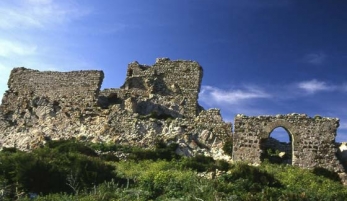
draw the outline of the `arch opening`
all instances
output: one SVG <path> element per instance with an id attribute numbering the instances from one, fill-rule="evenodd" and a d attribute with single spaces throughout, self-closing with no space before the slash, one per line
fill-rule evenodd
<path id="1" fill-rule="evenodd" d="M 261 146 L 262 152 L 261 157 L 261 161 L 267 161 L 271 163 L 282 164 L 293 164 L 293 141 L 292 136 L 288 130 L 283 127 L 278 127 L 274 129 L 269 133 L 268 138 L 263 139 L 261 142 Z"/>

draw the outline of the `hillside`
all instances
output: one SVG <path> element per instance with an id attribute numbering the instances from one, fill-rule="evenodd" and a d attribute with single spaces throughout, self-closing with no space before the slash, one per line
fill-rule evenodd
<path id="1" fill-rule="evenodd" d="M 83 143 L 75 141 L 53 141 L 30 153 L 12 149 L 5 149 L 0 154 L 0 169 L 2 173 L 1 178 L 1 200 L 30 200 L 35 197 L 37 201 L 46 200 L 134 200 L 248 200 L 344 200 L 347 195 L 347 190 L 340 182 L 337 174 L 320 168 L 309 170 L 287 165 L 273 164 L 266 162 L 259 166 L 250 166 L 243 162 L 231 164 L 221 160 L 216 161 L 211 158 L 200 155 L 190 158 L 175 155 L 176 143 L 166 147 L 162 142 L 157 142 L 155 149 L 149 150 L 112 144 L 101 144 Z M 115 153 L 126 156 L 126 160 L 121 160 L 113 154 Z"/>

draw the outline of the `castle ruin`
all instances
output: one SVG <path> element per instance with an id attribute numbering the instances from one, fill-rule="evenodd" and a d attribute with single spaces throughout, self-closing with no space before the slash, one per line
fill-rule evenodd
<path id="1" fill-rule="evenodd" d="M 201 66 L 196 61 L 172 61 L 166 58 L 159 58 L 153 66 L 142 65 L 137 62 L 129 63 L 125 83 L 119 88 L 115 88 L 100 90 L 104 75 L 102 71 L 80 71 L 64 72 L 40 71 L 23 68 L 16 68 L 12 70 L 8 84 L 9 89 L 5 92 L 0 109 L 0 141 L 1 147 L 17 147 L 25 151 L 40 146 L 48 140 L 57 140 L 74 138 L 80 140 L 86 140 L 94 142 L 109 142 L 146 147 L 152 147 L 158 139 L 171 143 L 179 143 L 178 154 L 189 156 L 203 154 L 218 158 L 230 159 L 222 150 L 223 142 L 231 137 L 231 124 L 223 121 L 218 109 L 205 110 L 197 103 L 203 71 Z"/>
<path id="2" fill-rule="evenodd" d="M 276 127 L 282 127 L 288 132 L 291 142 L 286 154 L 291 156 L 290 164 L 306 168 L 321 167 L 340 172 L 344 172 L 336 157 L 337 149 L 335 142 L 336 131 L 339 125 L 339 120 L 334 118 L 312 118 L 302 114 L 250 117 L 243 115 L 236 116 L 233 134 L 231 123 L 224 123 L 218 109 L 204 110 L 198 103 L 198 98 L 203 72 L 202 67 L 195 61 L 172 60 L 165 58 L 156 59 L 154 66 L 142 65 L 137 62 L 129 63 L 125 83 L 119 88 L 115 88 L 100 90 L 104 75 L 103 71 L 80 71 L 64 72 L 40 71 L 23 68 L 16 68 L 12 70 L 8 83 L 8 89 L 5 93 L 0 108 L 0 147 L 16 147 L 26 151 L 42 145 L 49 140 L 75 139 L 96 142 L 109 142 L 146 147 L 151 147 L 159 139 L 167 143 L 178 143 L 179 147 L 176 152 L 182 155 L 188 156 L 202 154 L 219 159 L 231 160 L 231 157 L 224 153 L 223 148 L 226 141 L 233 139 L 233 151 L 232 160 L 237 161 L 248 161 L 252 163 L 260 163 L 269 143 L 265 142 Z"/>

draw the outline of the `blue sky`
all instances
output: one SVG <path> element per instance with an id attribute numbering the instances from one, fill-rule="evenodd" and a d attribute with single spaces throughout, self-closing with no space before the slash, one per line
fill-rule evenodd
<path id="1" fill-rule="evenodd" d="M 317 0 L 241 0 L 105 0 L 101 1 L 83 0 L 1 0 L 0 5 L 0 95 L 7 89 L 6 85 L 10 71 L 13 67 L 24 66 L 32 69 L 65 71 L 85 69 L 99 69 L 104 71 L 106 76 L 102 88 L 118 87 L 123 84 L 126 73 L 127 64 L 135 60 L 144 64 L 153 64 L 156 57 L 168 57 L 173 60 L 178 59 L 196 60 L 204 67 L 204 75 L 199 102 L 206 108 L 221 108 L 224 120 L 232 122 L 236 113 L 242 113 L 247 115 L 305 113 L 311 116 L 317 115 L 340 118 L 340 126 L 338 130 L 337 141 L 347 141 L 347 36 L 347 2 L 342 0 L 329 1 Z"/>

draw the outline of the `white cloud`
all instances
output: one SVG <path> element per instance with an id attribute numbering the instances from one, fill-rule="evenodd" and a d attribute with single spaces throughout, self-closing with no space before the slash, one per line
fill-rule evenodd
<path id="1" fill-rule="evenodd" d="M 295 86 L 300 89 L 310 94 L 314 94 L 314 93 L 326 91 L 343 92 L 347 92 L 347 83 L 341 83 L 329 84 L 323 81 L 319 81 L 316 79 L 311 79 L 313 80 L 298 82 Z"/>
<path id="2" fill-rule="evenodd" d="M 225 90 L 210 86 L 202 86 L 202 90 L 200 94 L 200 98 L 203 102 L 210 103 L 214 102 L 217 103 L 237 104 L 243 101 L 254 99 L 264 98 L 268 98 L 271 96 L 261 90 L 254 88 L 249 88 L 245 90 L 238 89 L 234 90 Z"/>
<path id="3" fill-rule="evenodd" d="M 0 38 L 0 57 L 10 57 L 14 55 L 31 55 L 36 53 L 37 47 L 36 45 L 28 44 L 24 44 L 23 42 L 13 41 L 1 40 Z"/>
<path id="4" fill-rule="evenodd" d="M 312 94 L 321 91 L 331 91 L 335 89 L 337 87 L 333 86 L 330 86 L 326 84 L 327 83 L 320 81 L 315 80 L 317 79 L 312 79 L 314 80 L 300 82 L 297 86 L 301 89 L 305 91 L 310 94 Z"/>
<path id="5" fill-rule="evenodd" d="M 217 108 L 221 109 L 222 115 L 224 120 L 228 122 L 233 122 L 233 118 L 234 118 L 236 114 L 240 113 L 250 115 L 254 115 L 265 114 L 266 112 L 256 104 L 255 104 L 257 100 L 262 99 L 270 99 L 271 95 L 256 87 L 241 87 L 238 89 L 232 89 L 226 90 L 211 86 L 202 86 L 201 91 L 199 95 L 199 100 L 206 109 L 211 108 Z"/>
<path id="6" fill-rule="evenodd" d="M 327 55 L 321 52 L 319 53 L 313 53 L 307 54 L 304 58 L 304 62 L 315 65 L 319 65 L 324 63 L 327 57 Z"/>
<path id="7" fill-rule="evenodd" d="M 343 85 L 341 87 L 342 91 L 347 91 L 347 83 L 343 83 L 345 84 L 341 84 Z"/>
<path id="8" fill-rule="evenodd" d="M 76 20 L 87 17 L 91 13 L 90 9 L 80 5 L 73 0 L 6 0 L 0 2 L 0 101 L 4 92 L 7 88 L 6 84 L 13 67 L 24 66 L 28 68 L 43 70 L 61 70 L 66 71 L 74 69 L 81 69 L 88 68 L 87 64 L 92 65 L 92 61 L 87 61 L 76 53 L 68 49 L 76 39 L 72 39 L 69 34 L 74 27 Z"/>
<path id="9" fill-rule="evenodd" d="M 18 28 L 16 29 L 31 28 L 44 28 L 53 27 L 57 24 L 62 24 L 68 22 L 72 19 L 88 14 L 90 11 L 87 9 L 82 9 L 70 2 L 62 1 L 40 0 L 12 0 L 14 1 L 2 2 L 0 4 L 0 29 L 11 29 Z"/>

